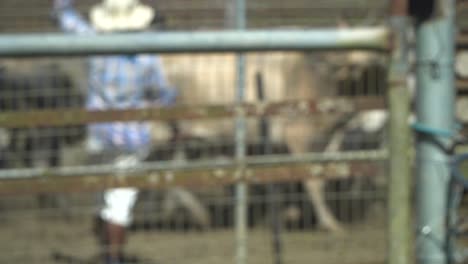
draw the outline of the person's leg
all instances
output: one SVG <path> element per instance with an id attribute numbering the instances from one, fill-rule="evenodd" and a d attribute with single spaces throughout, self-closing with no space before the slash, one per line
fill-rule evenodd
<path id="1" fill-rule="evenodd" d="M 119 260 L 123 254 L 123 248 L 125 243 L 126 235 L 126 231 L 125 226 L 124 226 L 110 222 L 108 222 L 106 226 L 108 237 L 109 244 L 108 247 L 108 255 L 109 259 L 114 260 Z"/>
<path id="2" fill-rule="evenodd" d="M 109 261 L 109 263 L 118 263 L 120 256 L 122 255 L 126 237 L 126 229 L 132 220 L 132 210 L 137 198 L 138 190 L 134 188 L 119 188 L 115 189 L 111 189 L 106 191 L 104 195 L 104 207 L 100 212 L 99 216 L 102 221 L 102 226 L 101 230 L 103 231 L 101 239 L 105 247 L 105 256 Z"/>

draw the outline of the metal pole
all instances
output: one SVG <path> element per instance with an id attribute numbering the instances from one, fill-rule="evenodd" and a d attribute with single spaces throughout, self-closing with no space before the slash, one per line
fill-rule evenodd
<path id="1" fill-rule="evenodd" d="M 271 219 L 272 243 L 272 248 L 274 257 L 273 264 L 282 264 L 282 243 L 281 239 L 282 223 L 279 213 L 280 209 L 281 198 L 281 194 L 277 192 L 277 188 L 275 183 L 271 183 L 267 185 L 269 214 Z M 268 120 L 263 117 L 260 120 L 259 129 L 262 140 L 263 149 L 262 151 L 264 155 L 272 154 L 272 150 L 270 132 L 270 128 Z M 257 72 L 256 77 L 257 99 L 263 102 L 267 101 L 265 94 L 263 76 L 261 72 Z"/>
<path id="2" fill-rule="evenodd" d="M 390 24 L 394 34 L 394 46 L 389 76 L 389 82 L 388 97 L 390 117 L 389 138 L 389 175 L 388 198 L 388 264 L 407 264 L 412 263 L 411 258 L 411 245 L 410 238 L 411 230 L 411 204 L 410 199 L 411 185 L 410 144 L 410 130 L 408 125 L 410 101 L 406 78 L 408 71 L 408 50 L 407 35 L 408 29 L 411 25 L 407 14 L 408 7 L 407 0 L 392 0 Z"/>
<path id="3" fill-rule="evenodd" d="M 435 5 L 436 10 L 432 13 L 436 15 L 428 20 L 419 21 L 416 34 L 417 38 L 417 81 L 418 85 L 417 100 L 417 113 L 418 123 L 436 130 L 446 130 L 450 131 L 455 128 L 454 111 L 455 94 L 453 65 L 454 51 L 454 16 L 455 0 L 438 0 Z M 433 134 L 419 134 L 417 146 L 418 171 L 417 176 L 417 229 L 417 263 L 444 264 L 448 262 L 447 253 L 447 225 L 446 220 L 448 191 L 450 176 L 449 164 L 450 154 L 443 148 L 450 143 L 448 138 Z"/>
<path id="4" fill-rule="evenodd" d="M 236 212 L 235 217 L 236 239 L 236 264 L 247 264 L 248 244 L 247 224 L 248 191 L 247 185 L 245 182 L 241 182 L 236 185 Z M 245 113 L 239 112 L 236 119 L 236 159 L 238 163 L 238 167 L 239 173 L 244 173 L 245 165 L 246 149 L 245 140 L 246 134 Z M 237 89 L 236 100 L 239 105 L 245 102 L 245 88 L 246 84 L 245 75 L 246 66 L 245 55 L 240 52 L 237 56 Z M 236 0 L 236 28 L 240 31 L 244 31 L 246 26 L 246 11 L 245 0 Z"/>
<path id="5" fill-rule="evenodd" d="M 297 30 L 249 30 L 243 31 L 239 30 L 217 31 L 177 32 L 102 34 L 96 35 L 52 34 L 0 35 L 0 56 L 72 56 L 100 54 L 166 53 L 171 52 L 242 52 L 247 51 L 290 50 L 345 49 L 365 49 L 384 50 L 388 49 L 388 31 L 382 27 L 362 28 L 345 30 L 331 29 Z"/>

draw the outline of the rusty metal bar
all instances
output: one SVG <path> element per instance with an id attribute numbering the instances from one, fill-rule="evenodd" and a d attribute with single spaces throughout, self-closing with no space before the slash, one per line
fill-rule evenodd
<path id="1" fill-rule="evenodd" d="M 468 91 L 468 80 L 456 80 L 455 83 L 456 89 L 457 87 L 458 92 L 464 92 Z"/>
<path id="2" fill-rule="evenodd" d="M 61 56 L 107 54 L 161 53 L 176 52 L 237 52 L 278 50 L 307 50 L 330 49 L 365 49 L 388 50 L 388 32 L 386 28 L 376 27 L 374 28 L 363 28 L 342 30 L 338 29 L 292 30 L 269 30 L 243 31 L 235 30 L 214 32 L 210 31 L 184 32 L 156 32 L 89 35 L 40 34 L 18 35 L 0 35 L 0 56 Z"/>
<path id="3" fill-rule="evenodd" d="M 464 48 L 468 47 L 468 36 L 465 32 L 465 34 L 459 34 L 456 38 L 456 45 L 461 48 L 463 48 L 464 46 Z"/>
<path id="4" fill-rule="evenodd" d="M 385 101 L 383 97 L 363 97 L 354 99 L 340 98 L 326 98 L 319 100 L 304 100 L 286 101 L 267 103 L 246 103 L 239 106 L 234 105 L 186 106 L 179 106 L 164 108 L 156 108 L 156 107 L 140 109 L 95 111 L 91 111 L 82 109 L 55 109 L 36 111 L 0 112 L 0 127 L 10 128 L 52 126 L 77 125 L 91 123 L 121 121 L 150 120 L 166 121 L 178 119 L 190 120 L 195 119 L 221 118 L 234 117 L 238 111 L 242 110 L 247 117 L 278 115 L 283 114 L 294 114 L 294 115 L 338 112 L 348 112 L 366 110 L 380 108 L 385 108 Z"/>
<path id="5" fill-rule="evenodd" d="M 204 168 L 185 170 L 157 170 L 117 175 L 113 174 L 96 174 L 82 175 L 78 177 L 69 177 L 53 176 L 23 179 L 5 179 L 0 182 L 0 195 L 11 195 L 45 193 L 62 193 L 96 191 L 108 188 L 133 186 L 142 189 L 157 189 L 175 186 L 198 187 L 215 187 L 234 184 L 241 181 L 251 184 L 262 184 L 274 182 L 293 181 L 298 181 L 311 178 L 334 179 L 339 178 L 372 176 L 378 173 L 379 165 L 376 161 L 361 161 L 357 160 L 344 162 L 329 162 L 322 164 L 308 164 L 282 163 L 266 165 L 258 165 L 239 170 L 236 165 L 219 168 Z"/>

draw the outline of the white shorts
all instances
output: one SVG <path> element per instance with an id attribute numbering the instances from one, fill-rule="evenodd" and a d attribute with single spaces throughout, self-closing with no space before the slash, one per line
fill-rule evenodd
<path id="1" fill-rule="evenodd" d="M 114 189 L 110 189 L 105 191 L 104 196 L 104 207 L 100 210 L 100 215 L 102 219 L 108 222 L 126 227 L 130 225 L 133 219 L 132 211 L 137 198 L 138 192 L 137 188 L 118 188 Z"/>
<path id="2" fill-rule="evenodd" d="M 126 227 L 130 225 L 133 219 L 132 211 L 138 196 L 138 190 L 135 188 L 116 188 L 106 190 L 104 194 L 104 205 L 100 212 L 100 216 L 103 220 Z M 124 155 L 116 158 L 114 162 L 113 162 L 115 166 L 122 168 L 130 168 L 138 165 L 140 160 L 136 155 Z"/>

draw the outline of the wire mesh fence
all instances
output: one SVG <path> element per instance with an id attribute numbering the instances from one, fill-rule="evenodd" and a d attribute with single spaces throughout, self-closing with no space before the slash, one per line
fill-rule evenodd
<path id="1" fill-rule="evenodd" d="M 282 27 L 314 27 L 337 26 L 338 22 L 346 22 L 352 25 L 368 26 L 383 23 L 386 16 L 387 1 L 382 0 L 377 1 L 365 0 L 357 0 L 347 1 L 343 0 L 325 1 L 311 1 L 297 0 L 285 2 L 276 0 L 271 1 L 261 0 L 247 1 L 247 18 L 249 28 Z M 153 6 L 158 11 L 154 26 L 159 29 L 175 30 L 210 29 L 222 29 L 232 24 L 233 15 L 232 6 L 233 1 L 221 0 L 209 0 L 197 1 L 178 0 L 174 1 L 142 1 Z M 50 2 L 37 0 L 30 1 L 23 0 L 19 1 L 1 1 L 0 8 L 2 10 L 0 32 L 38 32 L 55 30 L 50 10 Z M 79 10 L 85 15 L 97 1 L 91 0 L 81 0 L 76 3 Z"/>
<path id="2" fill-rule="evenodd" d="M 369 111 L 333 111 L 337 105 L 346 105 L 343 97 L 354 103 L 364 98 L 381 101 L 387 92 L 387 57 L 374 52 L 352 51 L 311 53 L 290 52 L 250 53 L 246 55 L 246 102 L 266 104 L 277 101 L 311 99 L 324 114 L 306 115 L 286 110 L 272 117 L 248 117 L 246 124 L 246 160 L 272 159 L 290 157 L 299 159 L 311 154 L 355 155 L 360 164 L 338 161 L 306 165 L 308 172 L 318 176 L 313 180 L 305 180 L 283 172 L 280 180 L 251 183 L 249 187 L 248 212 L 248 254 L 250 263 L 270 263 L 282 258 L 284 263 L 303 263 L 314 261 L 321 263 L 382 263 L 385 259 L 386 184 L 385 165 L 381 155 L 386 143 L 386 113 L 384 109 Z M 154 190 L 150 187 L 141 189 L 135 208 L 126 250 L 139 263 L 217 263 L 235 258 L 235 191 L 232 185 L 210 186 L 209 182 L 200 177 L 200 187 L 175 186 Z M 3 196 L 0 205 L 0 234 L 5 239 L 0 248 L 1 262 L 32 263 L 99 263 L 102 248 L 93 234 L 94 218 L 102 207 L 103 193 L 77 188 L 70 192 L 39 192 L 31 185 L 31 194 Z M 89 94 L 89 58 L 20 58 L 0 60 L 0 107 L 2 112 L 85 109 Z M 86 168 L 114 163 L 114 151 L 91 154 L 87 125 L 82 125 L 11 128 L 0 129 L 1 161 L 2 171 L 8 173 L 27 169 Z M 220 164 L 234 161 L 236 153 L 235 133 L 236 125 L 233 118 L 216 119 L 185 119 L 168 122 L 151 122 L 151 147 L 144 154 L 144 165 L 180 167 L 189 166 L 198 162 Z M 176 106 L 209 105 L 213 104 L 228 105 L 235 103 L 236 77 L 235 54 L 174 54 L 161 56 L 164 73 L 177 91 Z M 350 1 L 323 2 L 319 1 L 290 3 L 249 1 L 250 27 L 335 25 L 337 20 L 368 16 L 371 22 L 384 4 L 377 1 L 356 1 L 355 10 L 348 9 Z M 159 1 L 155 4 L 162 14 L 158 23 L 165 23 L 166 29 L 225 28 L 228 9 L 224 1 L 180 2 Z M 2 2 L 0 17 L 3 32 L 41 31 L 53 29 L 49 16 L 50 9 L 42 2 Z M 334 10 L 337 14 L 331 21 L 323 17 L 324 10 Z M 84 11 L 91 5 L 91 1 L 80 1 L 78 8 Z M 323 16 L 305 18 L 306 10 L 313 11 Z M 225 177 L 225 171 L 213 168 L 217 178 Z M 24 13 L 24 20 L 9 19 Z M 167 173 L 160 179 L 173 177 Z M 153 99 L 159 96 L 149 94 L 148 98 Z"/>
<path id="3" fill-rule="evenodd" d="M 327 196 L 329 201 L 336 204 L 339 218 L 345 222 L 346 234 L 338 235 L 317 230 L 312 210 L 307 197 L 290 183 L 284 186 L 292 192 L 283 196 L 282 202 L 289 204 L 281 214 L 284 224 L 281 234 L 283 263 L 307 263 L 311 261 L 319 261 L 325 263 L 383 263 L 385 252 L 384 217 L 381 208 L 372 208 L 373 206 L 381 207 L 383 202 L 383 194 L 375 191 L 365 191 L 342 193 L 328 192 Z M 97 210 L 96 203 L 98 194 L 87 194 L 54 196 L 54 199 L 64 200 L 60 206 L 43 202 L 39 210 L 37 197 L 19 197 L 4 199 L 2 237 L 9 243 L 2 243 L 2 261 L 13 261 L 19 263 L 82 263 L 75 260 L 89 261 L 98 254 L 101 248 L 92 234 L 92 216 Z M 219 190 L 205 190 L 215 194 L 198 196 L 209 209 L 212 219 L 209 228 L 201 229 L 199 224 L 181 207 L 168 219 L 164 219 L 164 200 L 160 197 L 163 193 L 142 193 L 136 209 L 135 221 L 131 228 L 126 252 L 139 258 L 141 263 L 179 263 L 188 261 L 198 263 L 215 263 L 234 259 L 234 230 L 232 225 L 234 200 L 230 195 L 216 194 Z M 270 263 L 274 261 L 273 236 L 266 207 L 270 204 L 265 196 L 257 195 L 250 198 L 251 220 L 249 234 L 249 262 L 254 263 Z M 67 258 L 74 260 L 67 262 Z"/>
<path id="4" fill-rule="evenodd" d="M 271 184 L 255 184 L 249 187 L 250 193 L 248 206 L 249 240 L 249 256 L 253 263 L 272 262 L 274 257 L 272 219 L 279 218 L 285 263 L 301 263 L 312 259 L 326 263 L 342 262 L 341 254 L 348 256 L 349 263 L 363 262 L 376 263 L 384 260 L 384 232 L 385 176 L 383 163 L 376 162 L 365 165 L 372 169 L 353 171 L 346 162 L 314 167 L 318 174 L 322 173 L 330 180 L 313 182 L 295 180 Z M 233 187 L 219 187 L 210 188 L 172 188 L 155 191 L 148 190 L 141 192 L 135 209 L 128 250 L 143 259 L 172 263 L 190 261 L 217 262 L 233 255 L 234 213 L 235 200 Z M 92 236 L 92 220 L 102 203 L 99 193 L 60 194 L 44 193 L 31 196 L 11 196 L 2 198 L 5 239 L 14 229 L 15 243 L 5 243 L 2 252 L 4 261 L 50 263 L 76 259 L 90 258 L 100 250 Z M 264 97 L 269 100 L 319 98 L 325 102 L 336 96 L 382 97 L 386 87 L 384 67 L 373 62 L 369 68 L 350 68 L 346 65 L 335 65 L 326 59 L 334 54 L 266 53 L 248 55 L 247 101 L 258 101 L 258 90 L 264 89 Z M 264 119 L 252 118 L 247 119 L 247 154 L 250 158 L 290 154 L 299 156 L 309 153 L 378 150 L 384 146 L 384 123 L 379 124 L 381 110 L 364 113 L 332 113 L 318 116 L 282 115 Z M 3 109 L 9 111 L 83 107 L 86 87 L 82 80 L 87 78 L 86 71 L 80 70 L 81 60 L 66 60 L 67 69 L 61 60 L 40 61 L 29 59 L 22 61 L 6 62 L 2 77 Z M 43 168 L 83 166 L 89 163 L 85 125 L 69 127 L 22 128 L 4 129 L 3 169 Z M 153 124 L 153 147 L 147 162 L 169 162 L 176 166 L 199 161 L 220 162 L 233 160 L 235 155 L 234 124 L 232 119 L 215 120 L 182 120 L 175 123 L 180 138 L 174 139 L 174 124 L 159 122 Z M 178 104 L 228 104 L 233 102 L 235 77 L 234 55 L 163 55 L 166 74 L 179 92 Z M 337 221 L 317 218 L 321 206 L 326 206 Z M 313 193 L 323 188 L 324 195 L 322 203 Z M 335 166 L 334 174 L 323 172 L 327 166 Z M 347 234 L 337 235 L 329 229 L 345 230 Z M 335 78 L 341 74 L 350 80 Z M 100 158 L 105 162 L 106 158 L 102 153 Z M 30 69 L 19 65 L 28 64 Z"/>

